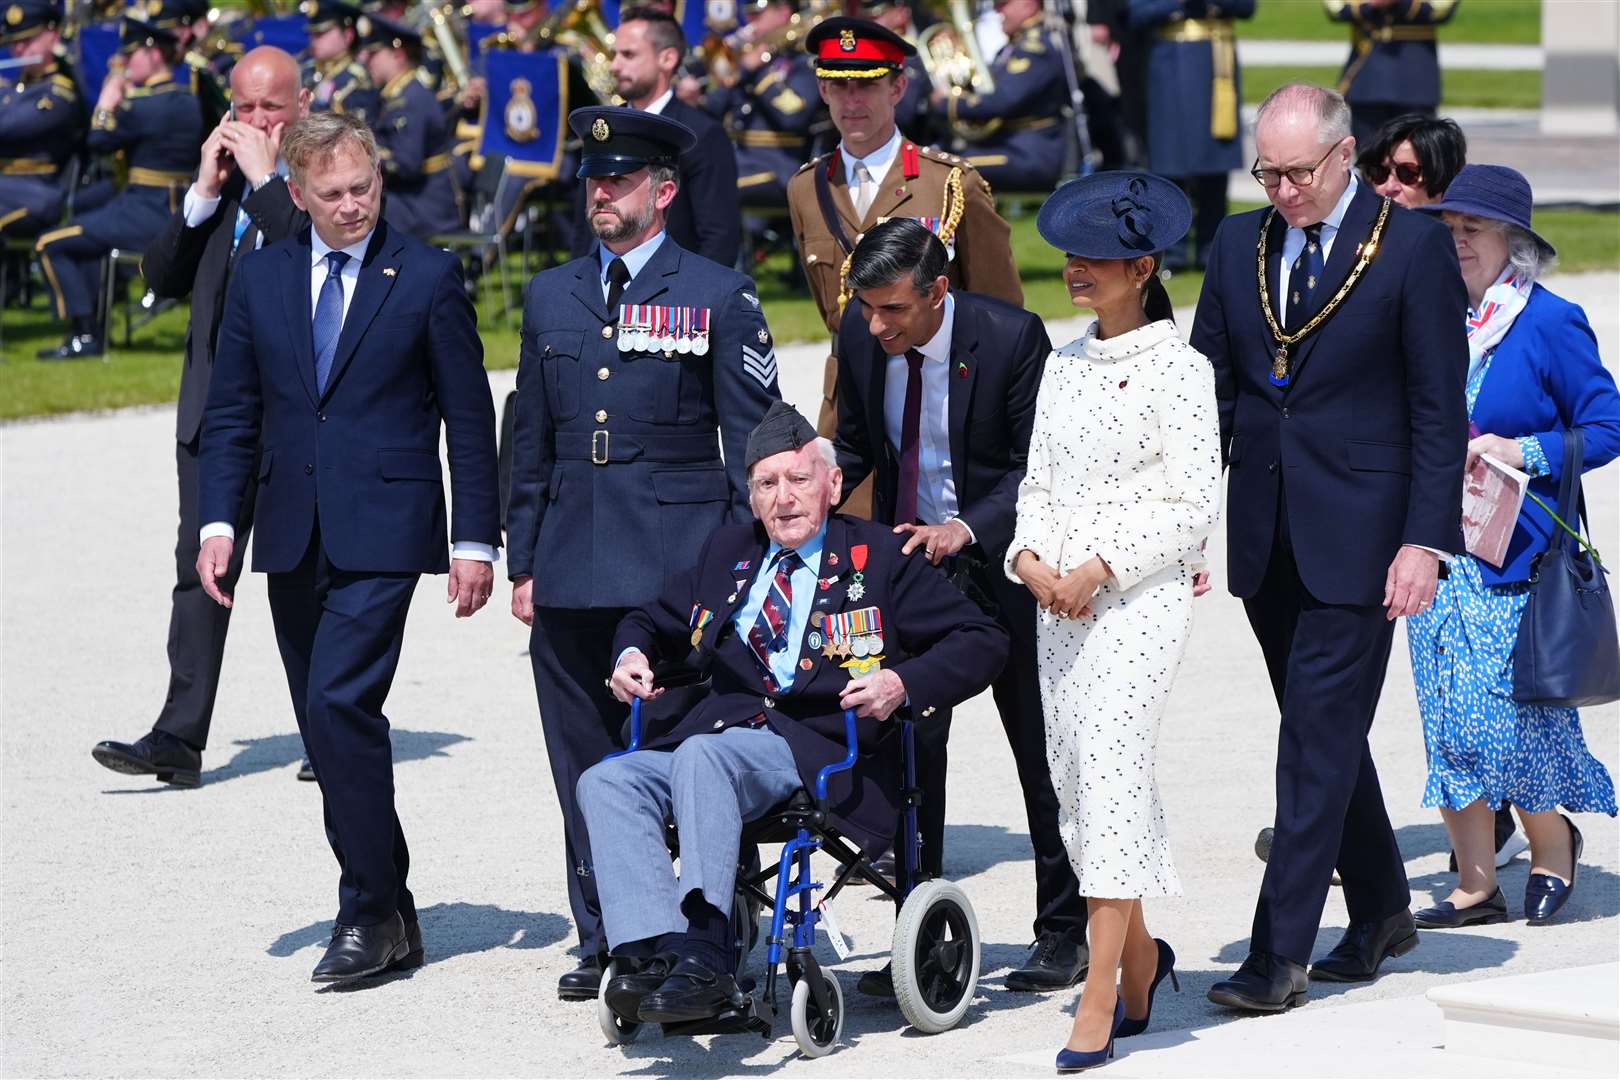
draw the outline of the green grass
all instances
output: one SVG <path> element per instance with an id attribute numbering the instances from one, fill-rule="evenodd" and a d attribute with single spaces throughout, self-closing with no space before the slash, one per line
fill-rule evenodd
<path id="1" fill-rule="evenodd" d="M 1456 43 L 1539 44 L 1541 28 L 1541 6 L 1539 0 L 1463 0 L 1450 21 L 1438 28 L 1442 41 Z M 1330 21 L 1320 0 L 1259 0 L 1254 18 L 1238 23 L 1238 35 L 1247 39 L 1322 40 L 1349 40 L 1348 24 Z"/>
<path id="2" fill-rule="evenodd" d="M 1466 69 L 1445 69 L 1442 74 L 1442 110 L 1450 108 L 1500 108 L 1537 109 L 1541 104 L 1542 74 L 1539 70 L 1497 71 Z M 1247 65 L 1241 72 L 1243 98 L 1246 104 L 1257 104 L 1275 89 L 1289 82 L 1302 81 L 1330 87 L 1337 85 L 1341 67 Z"/>
<path id="3" fill-rule="evenodd" d="M 186 316 L 185 305 L 175 307 L 135 331 L 131 349 L 117 348 L 106 362 L 39 363 L 33 358 L 34 350 L 60 341 L 61 327 L 39 297 L 28 310 L 7 309 L 0 377 L 0 420 L 173 401 L 177 395 Z M 1578 210 L 1537 211 L 1534 225 L 1560 252 L 1559 269 L 1569 271 L 1620 269 L 1620 214 Z M 1032 214 L 1012 219 L 1012 243 L 1024 286 L 1025 306 L 1046 320 L 1076 316 L 1061 282 L 1061 259 L 1037 235 Z M 757 273 L 763 307 L 776 338 L 782 342 L 818 340 L 826 336 L 813 303 L 802 289 L 793 289 L 783 280 L 790 256 L 779 252 L 769 257 Z M 510 368 L 518 362 L 517 326 L 502 325 L 495 291 L 488 290 L 479 309 L 487 367 Z M 1194 304 L 1203 280 L 1200 273 L 1175 274 L 1167 288 L 1177 306 Z M 1233 212 L 1254 208 L 1257 203 L 1233 205 Z M 122 341 L 121 320 L 114 332 L 115 341 Z"/>

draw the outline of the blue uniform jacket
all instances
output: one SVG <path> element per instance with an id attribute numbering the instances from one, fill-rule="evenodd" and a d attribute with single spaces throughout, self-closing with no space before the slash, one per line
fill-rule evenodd
<path id="1" fill-rule="evenodd" d="M 1451 238 L 1443 224 L 1416 212 L 1393 206 L 1376 255 L 1349 298 L 1326 323 L 1292 349 L 1292 379 L 1286 391 L 1270 384 L 1270 367 L 1276 348 L 1260 308 L 1256 278 L 1257 246 L 1265 209 L 1227 217 L 1216 234 L 1189 342 L 1214 364 L 1225 463 L 1228 468 L 1229 587 L 1237 597 L 1253 597 L 1262 586 L 1283 498 L 1298 572 L 1310 595 L 1327 604 L 1380 605 L 1389 565 L 1403 544 L 1461 552 L 1461 497 L 1468 425 L 1465 400 L 1467 299 Z M 1346 279 L 1384 201 L 1363 183 L 1350 201 L 1314 297 L 1319 311 Z M 1273 304 L 1286 225 L 1278 215 L 1271 226 L 1266 267 Z"/>
<path id="2" fill-rule="evenodd" d="M 947 118 L 953 126 L 959 121 L 980 122 L 1000 121 L 992 135 L 967 145 L 962 152 L 967 161 L 983 171 L 1013 166 L 1019 169 L 1020 188 L 1031 188 L 1047 183 L 1054 184 L 1062 170 L 1066 135 L 1062 112 L 1070 100 L 1062 59 L 1048 40 L 1040 22 L 1021 28 L 993 59 L 990 68 L 995 88 L 992 93 L 947 97 Z"/>
<path id="3" fill-rule="evenodd" d="M 442 573 L 448 569 L 448 540 L 499 544 L 494 411 L 472 305 L 466 296 L 458 260 L 380 222 L 368 247 L 342 329 L 324 395 L 316 391 L 312 334 L 310 230 L 244 256 L 231 280 L 203 425 L 198 499 L 200 522 L 235 521 L 246 484 L 258 483 L 253 567 L 272 574 L 294 570 L 308 549 L 318 510 L 321 544 L 335 568 L 365 573 Z M 448 449 L 454 510 L 448 537 L 439 449 L 441 425 Z M 263 451 L 256 476 L 249 475 L 262 432 Z"/>
<path id="4" fill-rule="evenodd" d="M 1597 468 L 1620 456 L 1620 396 L 1613 377 L 1604 367 L 1593 332 L 1582 309 L 1538 285 L 1494 353 L 1473 409 L 1473 423 L 1481 433 L 1510 437 L 1535 436 L 1547 458 L 1551 473 L 1533 480 L 1529 488 L 1549 506 L 1556 508 L 1559 482 L 1564 472 L 1563 429 L 1578 426 L 1585 430 L 1584 470 Z M 1556 526 L 1546 512 L 1527 498 L 1501 570 L 1480 561 L 1481 576 L 1488 585 L 1528 580 L 1535 557 L 1546 549 Z"/>
<path id="5" fill-rule="evenodd" d="M 982 691 L 1000 673 L 1008 651 L 1008 634 L 918 553 L 901 555 L 902 540 L 881 524 L 835 515 L 828 520 L 821 567 L 821 587 L 810 597 L 793 599 L 814 604 L 803 640 L 790 643 L 801 658 L 790 690 L 771 695 L 763 690 L 762 669 L 732 623 L 762 565 L 769 542 L 762 525 L 733 524 L 703 541 L 696 565 L 675 576 L 649 604 L 626 615 L 615 636 L 612 656 L 634 646 L 653 659 L 685 660 L 708 672 L 708 691 L 666 730 L 646 732 L 643 747 L 670 750 L 685 739 L 762 722 L 789 742 L 801 778 L 811 789 L 818 769 L 845 757 L 846 741 L 840 694 L 852 677 L 843 658 L 824 655 L 825 625 L 818 629 L 816 616 L 874 608 L 882 626 L 881 666 L 899 675 L 907 691 L 912 719 L 920 723 Z M 899 810 L 900 731 L 897 722 L 857 719 L 858 760 L 853 770 L 832 777 L 828 803 L 842 834 L 871 854 L 890 846 Z M 697 646 L 691 640 L 694 609 L 713 613 Z M 864 589 L 857 599 L 848 595 L 858 565 Z"/>
<path id="6" fill-rule="evenodd" d="M 80 88 L 66 57 L 60 57 L 35 78 L 25 82 L 7 81 L 0 89 L 0 231 L 27 217 L 37 227 L 56 223 L 66 194 L 60 172 L 77 151 L 89 119 Z"/>
<path id="7" fill-rule="evenodd" d="M 1451 19 L 1457 0 L 1413 0 L 1386 7 L 1342 0 L 1323 0 L 1329 18 L 1352 25 L 1352 51 L 1342 72 L 1338 89 L 1350 103 L 1358 105 L 1402 105 L 1433 108 L 1441 101 L 1441 78 L 1434 27 Z"/>
<path id="8" fill-rule="evenodd" d="M 389 223 L 422 240 L 460 228 L 460 213 L 450 167 L 451 134 L 446 116 L 435 96 L 418 78 L 415 68 L 399 75 L 382 89 L 380 110 L 372 124 L 378 142 L 386 199 L 384 211 Z"/>
<path id="9" fill-rule="evenodd" d="M 684 250 L 667 237 L 624 291 L 622 302 L 708 310 L 710 338 L 706 354 L 656 348 L 620 351 L 615 330 L 618 314 L 606 312 L 597 252 L 534 276 L 527 289 L 521 338 L 508 517 L 508 569 L 513 577 L 533 575 L 536 606 L 572 609 L 630 607 L 646 602 L 689 565 L 692 555 L 715 529 L 728 521 L 750 521 L 744 462 L 747 437 L 779 395 L 773 344 L 751 279 Z"/>

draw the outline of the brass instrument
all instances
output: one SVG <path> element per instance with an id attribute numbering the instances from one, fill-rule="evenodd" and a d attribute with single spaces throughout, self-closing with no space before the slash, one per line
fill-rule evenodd
<path id="1" fill-rule="evenodd" d="M 420 29 L 432 35 L 444 64 L 444 71 L 440 93 L 454 93 L 466 86 L 472 76 L 463 45 L 465 34 L 462 12 L 456 3 L 424 4 L 419 19 L 423 25 Z"/>
<path id="2" fill-rule="evenodd" d="M 624 104 L 616 90 L 616 82 L 611 70 L 614 35 L 602 16 L 600 0 L 564 0 L 531 32 L 530 39 L 535 44 L 557 44 L 572 48 L 578 53 L 583 67 L 585 80 L 594 94 L 605 104 Z"/>
<path id="3" fill-rule="evenodd" d="M 761 63 L 768 64 L 774 57 L 801 49 L 804 38 L 823 19 L 843 12 L 842 0 L 810 0 L 805 12 L 795 12 L 785 24 L 760 36 L 755 36 L 747 24 L 722 35 L 716 30 L 708 35 L 698 49 L 712 84 L 728 88 L 736 84 L 741 74 L 741 57 L 746 50 L 758 50 L 761 54 Z"/>
<path id="4" fill-rule="evenodd" d="M 945 17 L 922 31 L 916 41 L 919 57 L 934 86 L 954 96 L 993 93 L 995 88 L 994 79 L 979 49 L 972 13 L 967 0 L 949 0 Z M 982 122 L 954 121 L 951 126 L 954 134 L 970 142 L 979 141 L 994 133 L 1001 125 L 999 118 Z"/>

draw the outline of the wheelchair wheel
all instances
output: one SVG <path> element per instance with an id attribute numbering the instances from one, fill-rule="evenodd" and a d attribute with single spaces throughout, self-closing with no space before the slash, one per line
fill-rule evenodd
<path id="1" fill-rule="evenodd" d="M 980 969 L 980 942 L 975 913 L 964 892 L 956 884 L 942 880 L 928 880 L 917 887 L 905 901 L 893 931 L 891 959 L 894 989 L 902 1013 L 912 1026 L 928 1035 L 947 1031 L 961 1021 L 972 1001 Z"/>
<path id="2" fill-rule="evenodd" d="M 611 961 L 603 972 L 596 1003 L 596 1013 L 600 1029 L 610 1045 L 626 1045 L 635 1040 L 641 1026 L 640 1022 L 620 1018 L 607 1004 L 607 988 L 610 982 L 620 974 L 620 967 L 618 961 Z"/>
<path id="3" fill-rule="evenodd" d="M 840 983 L 833 974 L 824 971 L 820 973 L 831 999 L 831 1016 L 822 1016 L 816 1008 L 808 978 L 801 978 L 793 987 L 790 1016 L 791 1029 L 800 1050 L 806 1057 L 817 1058 L 829 1054 L 841 1039 L 845 1017 L 844 1002 Z"/>
<path id="4" fill-rule="evenodd" d="M 759 934 L 760 906 L 740 891 L 734 895 L 732 913 L 734 969 L 737 974 L 742 971 L 748 956 L 757 941 Z"/>

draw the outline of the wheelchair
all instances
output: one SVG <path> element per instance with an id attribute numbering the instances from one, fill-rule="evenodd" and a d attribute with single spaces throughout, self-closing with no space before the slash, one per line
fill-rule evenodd
<path id="1" fill-rule="evenodd" d="M 661 1026 L 664 1037 L 752 1032 L 771 1039 L 780 1007 L 778 967 L 785 961 L 790 1029 L 802 1054 L 814 1058 L 828 1054 L 840 1043 L 845 1019 L 843 992 L 836 976 L 822 968 L 812 949 L 823 906 L 855 878 L 868 883 L 900 905 L 891 941 L 891 967 L 897 1002 L 908 1024 L 927 1035 L 947 1031 L 960 1022 L 972 1001 L 980 971 L 980 936 L 974 909 L 960 886 L 942 879 L 920 879 L 917 810 L 923 796 L 917 785 L 913 722 L 902 718 L 903 814 L 906 838 L 892 882 L 875 870 L 869 858 L 842 838 L 831 826 L 826 793 L 831 776 L 854 768 L 857 758 L 855 710 L 844 710 L 846 757 L 819 770 L 812 792 L 801 790 L 758 820 L 744 824 L 733 908 L 734 952 L 739 972 L 756 939 L 762 910 L 771 909 L 762 992 L 756 996 L 754 980 L 738 978 L 738 992 L 727 1009 L 715 1018 Z M 638 1019 L 619 1016 L 607 1004 L 607 986 L 620 972 L 617 960 L 604 970 L 597 1002 L 597 1020 L 610 1046 L 633 1042 L 643 1025 Z M 812 878 L 811 855 L 819 849 L 834 857 L 840 867 L 819 903 L 814 896 L 824 885 Z M 641 743 L 641 700 L 632 700 L 629 744 L 607 758 L 635 752 Z M 773 865 L 759 866 L 758 845 L 782 843 L 779 859 Z M 678 838 L 672 823 L 668 827 L 671 855 L 678 855 Z"/>

